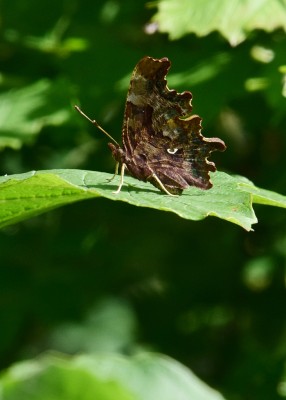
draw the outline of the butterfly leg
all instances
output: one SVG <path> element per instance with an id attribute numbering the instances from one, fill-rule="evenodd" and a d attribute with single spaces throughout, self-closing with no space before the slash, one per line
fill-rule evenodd
<path id="1" fill-rule="evenodd" d="M 114 175 L 110 178 L 106 180 L 109 182 L 110 182 L 115 178 L 118 173 L 119 166 L 119 162 L 116 162 Z"/>
<path id="2" fill-rule="evenodd" d="M 165 187 L 161 181 L 153 171 L 152 176 L 157 182 L 162 190 L 167 194 L 173 197 L 177 197 L 177 195 L 175 195 L 169 192 Z"/>
<path id="3" fill-rule="evenodd" d="M 120 182 L 120 183 L 117 190 L 112 193 L 117 194 L 120 192 L 120 191 L 122 187 L 124 179 L 124 171 L 126 167 L 126 164 L 123 163 L 121 167 Z M 118 167 L 117 168 L 118 170 Z"/>

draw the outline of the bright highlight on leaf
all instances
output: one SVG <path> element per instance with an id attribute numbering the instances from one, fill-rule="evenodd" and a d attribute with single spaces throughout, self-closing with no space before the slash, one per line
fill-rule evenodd
<path id="1" fill-rule="evenodd" d="M 103 197 L 111 200 L 127 202 L 132 205 L 151 208 L 159 210 L 172 212 L 183 218 L 195 221 L 201 220 L 209 216 L 214 216 L 236 224 L 249 231 L 257 221 L 252 205 L 256 203 L 286 208 L 286 197 L 273 192 L 257 188 L 249 181 L 244 178 L 231 176 L 221 172 L 212 173 L 213 188 L 207 191 L 192 187 L 184 191 L 183 195 L 172 197 L 163 194 L 148 184 L 137 180 L 131 177 L 126 177 L 125 184 L 120 193 L 116 195 L 112 192 L 117 188 L 118 181 L 107 182 L 111 174 L 92 171 L 72 170 L 50 170 L 0 177 L 0 228 L 15 223 L 37 215 L 63 205 L 90 198 Z"/>
<path id="2" fill-rule="evenodd" d="M 16 364 L 3 375 L 0 380 L 0 390 L 3 400 L 49 400 L 53 399 L 70 400 L 156 400 L 160 399 L 169 400 L 223 400 L 223 396 L 208 386 L 198 378 L 188 369 L 173 359 L 157 354 L 152 354 L 143 352 L 132 357 L 117 355 L 86 355 L 71 357 L 58 356 L 48 354 L 33 360 Z"/>
<path id="3" fill-rule="evenodd" d="M 256 29 L 262 29 L 266 31 L 272 31 L 278 28 L 283 28 L 286 32 L 286 4 L 285 0 L 240 0 L 236 1 L 222 0 L 162 0 L 158 2 L 158 11 L 152 21 L 158 25 L 159 31 L 168 33 L 171 39 L 178 39 L 189 33 L 194 33 L 199 36 L 204 36 L 214 31 L 219 31 L 233 46 L 237 45 L 246 39 L 248 33 Z"/>

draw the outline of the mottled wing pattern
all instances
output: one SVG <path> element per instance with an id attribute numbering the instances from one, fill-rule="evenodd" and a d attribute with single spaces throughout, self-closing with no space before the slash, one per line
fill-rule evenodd
<path id="1" fill-rule="evenodd" d="M 149 181 L 158 188 L 158 183 L 151 174 L 153 171 L 170 193 L 179 193 L 190 185 L 194 185 L 203 189 L 209 189 L 212 185 L 209 178 L 209 172 L 216 169 L 213 162 L 207 161 L 210 153 L 217 150 L 221 151 L 225 150 L 225 143 L 218 138 L 204 138 L 201 133 L 201 117 L 191 114 L 192 109 L 191 104 L 192 94 L 187 91 L 178 94 L 175 90 L 169 90 L 167 86 L 166 75 L 170 67 L 170 62 L 167 58 L 155 59 L 146 56 L 136 65 L 131 78 L 125 111 L 123 129 L 123 149 L 126 155 L 126 164 L 132 175 L 141 175 L 140 179 Z M 128 164 L 129 158 L 137 166 L 142 166 L 141 170 L 132 171 L 132 162 Z"/>

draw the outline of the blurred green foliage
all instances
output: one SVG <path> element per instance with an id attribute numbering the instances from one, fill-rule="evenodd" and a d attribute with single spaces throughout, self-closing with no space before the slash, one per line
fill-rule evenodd
<path id="1" fill-rule="evenodd" d="M 72 353 L 79 351 L 93 352 L 104 330 L 116 323 L 117 303 L 125 302 L 133 317 L 128 319 L 132 333 L 125 327 L 115 333 L 103 350 L 130 352 L 136 348 L 147 348 L 165 353 L 189 367 L 198 376 L 230 399 L 273 400 L 285 397 L 285 378 L 282 373 L 286 355 L 285 308 L 286 219 L 285 210 L 270 208 L 258 209 L 259 223 L 252 234 L 215 219 L 193 222 L 183 220 L 174 215 L 98 199 L 80 202 L 4 229 L 0 233 L 0 367 L 5 368 L 22 359 L 30 358 L 50 349 Z M 285 33 L 281 28 L 268 32 L 250 29 L 241 43 L 233 48 L 217 31 L 201 37 L 183 32 L 180 40 L 171 41 L 151 19 L 158 10 L 146 6 L 145 1 L 119 0 L 69 0 L 17 1 L 2 0 L 0 34 L 0 141 L 1 153 L 0 170 L 2 175 L 43 169 L 76 168 L 113 172 L 114 165 L 104 137 L 72 110 L 73 104 L 81 103 L 83 109 L 119 141 L 127 86 L 132 69 L 142 56 L 167 57 L 173 62 L 169 82 L 169 88 L 192 91 L 194 112 L 202 116 L 205 136 L 219 136 L 228 144 L 228 152 L 214 156 L 218 168 L 248 177 L 259 186 L 285 194 L 286 110 Z M 101 320 L 101 328 L 90 330 L 85 317 L 106 298 L 114 301 L 114 310 Z M 202 2 L 206 14 L 215 12 L 210 0 Z M 67 323 L 70 329 L 63 329 L 67 343 L 58 334 Z"/>

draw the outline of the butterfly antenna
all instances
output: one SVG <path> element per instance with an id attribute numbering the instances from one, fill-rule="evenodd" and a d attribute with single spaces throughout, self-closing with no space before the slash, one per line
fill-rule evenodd
<path id="1" fill-rule="evenodd" d="M 86 115 L 76 104 L 74 107 L 83 117 L 84 117 L 100 130 L 112 140 L 115 144 L 119 146 L 118 142 L 106 131 L 98 124 L 96 120 L 93 120 Z"/>

